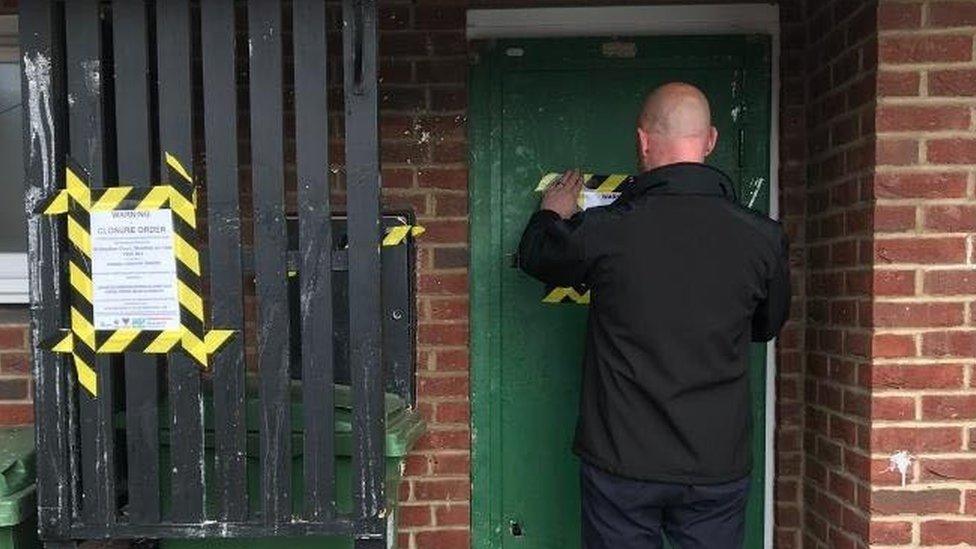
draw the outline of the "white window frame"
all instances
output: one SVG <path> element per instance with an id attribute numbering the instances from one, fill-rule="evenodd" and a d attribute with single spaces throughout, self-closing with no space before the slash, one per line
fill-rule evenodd
<path id="1" fill-rule="evenodd" d="M 770 169 L 770 217 L 779 220 L 779 138 L 780 40 L 779 6 L 761 3 L 740 4 L 573 7 L 496 9 L 472 9 L 467 11 L 467 36 L 468 40 L 502 38 L 609 36 L 743 34 L 763 34 L 771 36 Z M 764 547 L 773 548 L 775 498 L 775 474 L 776 384 L 776 339 L 767 345 L 765 442 Z"/>
<path id="2" fill-rule="evenodd" d="M 29 300 L 29 291 L 27 253 L 0 253 L 0 304 L 27 304 Z M 2 15 L 0 19 L 0 62 L 7 63 L 18 63 L 20 55 L 18 41 L 18 15 Z M 2 184 L 13 184 L 19 179 L 15 176 Z"/>

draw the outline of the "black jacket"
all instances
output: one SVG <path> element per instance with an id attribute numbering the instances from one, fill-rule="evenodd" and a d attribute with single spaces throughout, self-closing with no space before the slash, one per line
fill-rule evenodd
<path id="1" fill-rule="evenodd" d="M 748 368 L 750 343 L 773 339 L 789 314 L 790 292 L 787 239 L 778 223 L 737 204 L 728 176 L 704 164 L 686 163 L 664 166 L 639 175 L 612 205 L 590 209 L 564 221 L 553 211 L 539 210 L 530 220 L 520 242 L 519 265 L 527 274 L 554 286 L 589 286 L 591 297 L 575 450 L 582 459 L 611 473 L 636 479 L 697 484 L 719 483 L 739 479 L 751 472 L 751 413 Z"/>

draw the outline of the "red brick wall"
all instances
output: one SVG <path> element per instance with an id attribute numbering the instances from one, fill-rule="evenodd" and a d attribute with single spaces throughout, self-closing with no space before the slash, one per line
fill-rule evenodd
<path id="1" fill-rule="evenodd" d="M 469 546 L 470 454 L 468 348 L 468 235 L 466 114 L 468 58 L 464 34 L 465 12 L 464 5 L 431 5 L 408 2 L 385 2 L 381 15 L 381 122 L 385 195 L 390 203 L 412 204 L 427 231 L 419 241 L 418 298 L 418 390 L 420 407 L 430 430 L 407 461 L 405 480 L 401 488 L 401 548 L 457 548 Z"/>
<path id="2" fill-rule="evenodd" d="M 0 426 L 5 426 L 29 424 L 33 421 L 32 394 L 29 356 L 27 350 L 27 330 L 24 319 L 25 311 L 22 307 L 0 307 Z"/>
<path id="3" fill-rule="evenodd" d="M 870 196 L 875 145 L 874 130 L 874 95 L 876 76 L 876 3 L 868 1 L 833 0 L 807 3 L 806 129 L 808 154 L 805 239 L 807 248 L 804 432 L 804 547 L 862 547 L 867 539 L 870 494 L 869 473 L 870 395 L 860 380 L 870 364 L 871 335 L 870 330 L 872 271 L 872 206 Z"/>
<path id="4" fill-rule="evenodd" d="M 805 64 L 806 30 L 804 0 L 781 2 L 780 147 L 780 218 L 790 238 L 793 303 L 791 319 L 778 338 L 776 387 L 775 494 L 775 546 L 782 549 L 801 548 L 803 433 L 803 372 L 805 360 L 803 349 L 806 303 L 805 226 L 806 204 L 806 171 Z"/>
<path id="5" fill-rule="evenodd" d="M 875 342 L 871 371 L 864 378 L 872 393 L 871 472 L 873 480 L 871 542 L 885 546 L 976 545 L 976 370 L 973 365 L 976 348 L 976 259 L 973 250 L 976 216 L 973 199 L 976 180 L 976 58 L 972 55 L 976 28 L 976 1 L 881 1 L 879 16 L 879 55 L 877 129 L 878 151 L 874 190 L 875 244 L 873 324 Z M 903 489 L 900 474 L 886 471 L 890 453 L 906 450 L 915 458 Z"/>

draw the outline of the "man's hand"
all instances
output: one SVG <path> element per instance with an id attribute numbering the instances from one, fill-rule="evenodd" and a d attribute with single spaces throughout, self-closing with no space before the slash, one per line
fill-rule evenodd
<path id="1" fill-rule="evenodd" d="M 579 211 L 578 198 L 583 185 L 583 175 L 577 170 L 565 171 L 560 179 L 554 182 L 545 192 L 540 205 L 540 210 L 550 210 L 556 213 L 563 219 L 567 219 Z"/>

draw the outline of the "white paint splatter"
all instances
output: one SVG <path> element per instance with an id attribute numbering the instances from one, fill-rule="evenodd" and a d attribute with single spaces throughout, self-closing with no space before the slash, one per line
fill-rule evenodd
<path id="1" fill-rule="evenodd" d="M 901 474 L 902 486 L 906 486 L 907 480 L 907 472 L 911 465 L 913 458 L 906 449 L 890 455 L 888 471 L 897 471 Z"/>
<path id="2" fill-rule="evenodd" d="M 100 59 L 93 59 L 91 60 L 86 60 L 81 63 L 85 79 L 86 88 L 89 93 L 96 96 L 100 93 Z"/>
<path id="3" fill-rule="evenodd" d="M 417 143 L 422 144 L 426 143 L 430 141 L 432 136 L 430 131 L 425 130 L 419 122 L 415 122 L 411 130 L 416 134 L 418 134 Z M 410 130 L 405 130 L 404 132 L 405 136 L 410 134 Z"/>
<path id="4" fill-rule="evenodd" d="M 743 109 L 742 105 L 736 105 L 731 111 L 731 113 L 730 113 L 733 123 L 737 122 L 738 119 L 741 114 Z"/>
<path id="5" fill-rule="evenodd" d="M 764 183 L 765 183 L 765 179 L 761 177 L 754 179 L 749 184 L 753 186 L 753 190 L 749 200 L 747 206 L 751 208 L 754 204 Z"/>
<path id="6" fill-rule="evenodd" d="M 23 58 L 24 73 L 28 84 L 28 100 L 30 148 L 30 155 L 32 160 L 38 155 L 42 167 L 43 189 L 47 190 L 52 188 L 54 180 L 54 169 L 52 155 L 55 148 L 55 137 L 53 133 L 53 117 L 50 106 L 52 102 L 50 85 L 51 71 L 50 59 L 40 53 L 36 53 L 33 59 L 26 53 Z M 27 193 L 27 211 L 33 211 L 41 197 Z"/>

